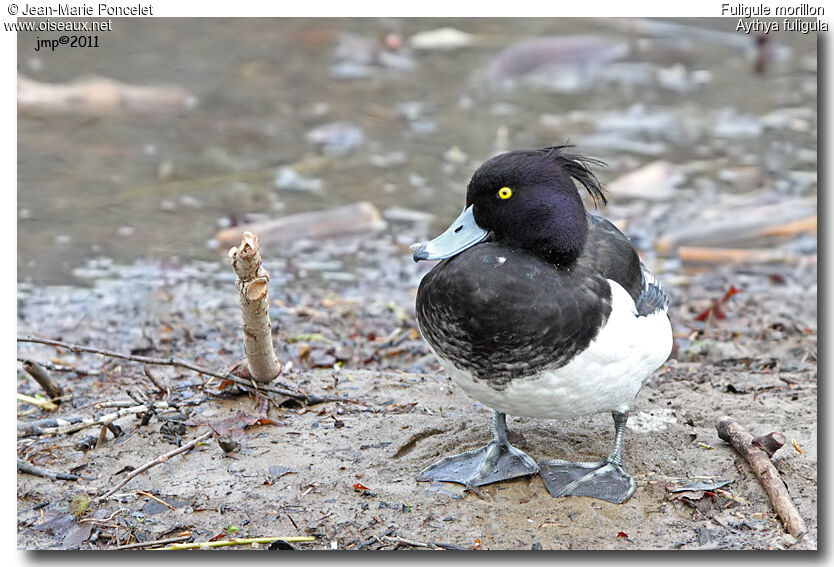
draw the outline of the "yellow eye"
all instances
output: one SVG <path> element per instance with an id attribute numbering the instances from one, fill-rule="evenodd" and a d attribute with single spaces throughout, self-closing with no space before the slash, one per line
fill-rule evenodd
<path id="1" fill-rule="evenodd" d="M 505 200 L 511 197 L 512 195 L 512 190 L 508 187 L 501 187 L 498 192 L 498 196 L 500 199 Z"/>

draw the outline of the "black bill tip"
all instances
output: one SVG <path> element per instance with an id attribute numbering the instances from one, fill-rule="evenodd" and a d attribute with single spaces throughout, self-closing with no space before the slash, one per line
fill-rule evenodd
<path id="1" fill-rule="evenodd" d="M 416 263 L 422 260 L 427 260 L 429 257 L 429 253 L 427 250 L 425 244 L 419 248 L 413 253 L 413 259 Z"/>

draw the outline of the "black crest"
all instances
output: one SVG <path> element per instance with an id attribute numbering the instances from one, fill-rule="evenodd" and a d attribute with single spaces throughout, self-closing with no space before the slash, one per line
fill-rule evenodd
<path id="1" fill-rule="evenodd" d="M 596 206 L 608 204 L 600 182 L 591 170 L 591 166 L 606 167 L 606 163 L 600 160 L 565 151 L 576 146 L 569 144 L 544 148 L 540 151 L 555 161 L 574 179 L 585 187 Z"/>

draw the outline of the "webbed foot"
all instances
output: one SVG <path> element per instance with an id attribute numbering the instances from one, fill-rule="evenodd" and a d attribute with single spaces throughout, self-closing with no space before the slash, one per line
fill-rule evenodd
<path id="1" fill-rule="evenodd" d="M 535 461 L 525 453 L 509 444 L 508 439 L 509 432 L 507 428 L 505 414 L 494 411 L 492 430 L 493 438 L 487 445 L 478 449 L 443 458 L 417 474 L 417 481 L 429 481 L 433 480 L 463 484 L 470 488 L 527 475 L 539 473 L 539 468 Z"/>
<path id="2" fill-rule="evenodd" d="M 585 496 L 600 499 L 619 504 L 631 497 L 635 490 L 634 480 L 622 468 L 622 451 L 623 437 L 628 416 L 628 411 L 613 411 L 612 416 L 615 423 L 615 437 L 613 449 L 606 460 L 597 462 L 573 462 L 561 460 L 552 460 L 539 462 L 541 476 L 548 490 L 553 497 L 575 496 Z"/>
<path id="3" fill-rule="evenodd" d="M 520 450 L 505 442 L 497 441 L 492 441 L 485 446 L 475 450 L 443 458 L 420 472 L 417 477 L 417 481 L 429 481 L 433 480 L 458 483 L 471 487 L 475 487 L 527 475 L 532 475 L 539 472 L 539 468 L 533 459 Z"/>
<path id="4" fill-rule="evenodd" d="M 626 501 L 635 492 L 635 482 L 624 470 L 621 465 L 608 461 L 590 463 L 586 462 L 572 462 L 559 460 L 539 461 L 540 474 L 549 492 L 553 497 L 576 496 L 585 496 L 600 499 L 619 504 Z"/>

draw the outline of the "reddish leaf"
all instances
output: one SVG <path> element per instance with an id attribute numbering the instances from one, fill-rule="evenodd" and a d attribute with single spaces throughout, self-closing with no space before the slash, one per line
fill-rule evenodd
<path id="1" fill-rule="evenodd" d="M 279 425 L 276 421 L 268 417 L 252 416 L 248 415 L 239 410 L 237 413 L 222 419 L 211 421 L 189 420 L 184 422 L 188 426 L 203 425 L 209 425 L 220 434 L 228 434 L 234 431 L 262 425 Z"/>
<path id="2" fill-rule="evenodd" d="M 724 302 L 732 296 L 736 294 L 740 291 L 732 285 L 731 285 L 730 289 L 726 292 L 721 301 L 722 303 Z"/>
<path id="3" fill-rule="evenodd" d="M 356 491 L 370 490 L 369 488 L 359 483 L 355 483 L 354 485 L 353 483 L 353 489 Z"/>
<path id="4" fill-rule="evenodd" d="M 708 318 L 711 313 L 713 313 L 717 306 L 715 302 L 714 304 L 709 307 L 701 312 L 695 317 L 695 321 L 699 321 L 700 322 L 704 321 Z M 719 318 L 723 318 L 723 314 L 721 314 Z"/>
<path id="5" fill-rule="evenodd" d="M 728 291 L 718 300 L 714 300 L 712 305 L 698 314 L 695 318 L 696 321 L 705 321 L 711 314 L 718 319 L 725 319 L 725 314 L 719 307 L 726 302 L 731 297 L 740 291 L 732 285 L 731 285 Z"/>
<path id="6" fill-rule="evenodd" d="M 618 538 L 628 538 L 628 535 L 624 532 L 620 531 L 617 535 Z"/>
<path id="7" fill-rule="evenodd" d="M 245 429 L 250 427 L 264 425 L 279 425 L 276 421 L 270 418 L 264 417 L 256 419 L 253 423 L 244 424 L 243 428 Z"/>

